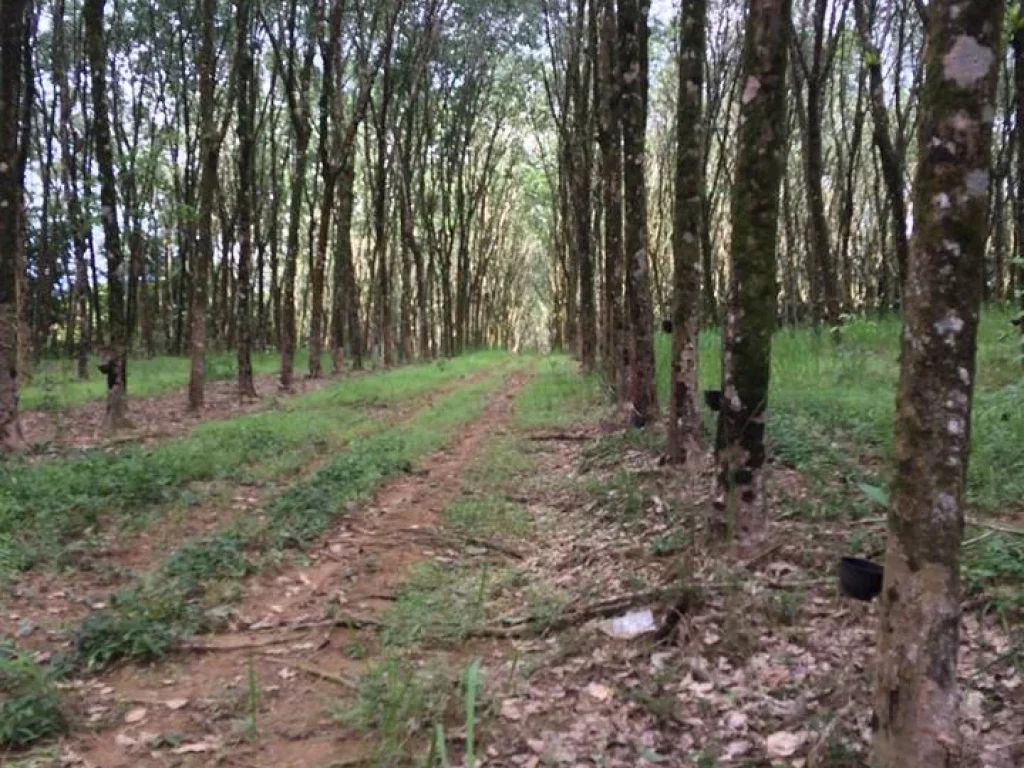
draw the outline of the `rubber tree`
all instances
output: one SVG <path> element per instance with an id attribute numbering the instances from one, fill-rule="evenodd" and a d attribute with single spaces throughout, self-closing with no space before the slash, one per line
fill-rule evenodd
<path id="1" fill-rule="evenodd" d="M 92 127 L 100 186 L 101 215 L 107 266 L 107 280 L 109 336 L 109 352 L 104 366 L 108 385 L 104 429 L 117 429 L 127 426 L 125 397 L 127 384 L 126 377 L 127 337 L 123 271 L 124 263 L 117 209 L 118 204 L 108 105 L 107 73 L 107 49 L 103 27 L 105 0 L 86 0 L 83 11 L 87 54 L 90 68 L 93 114 Z"/>
<path id="2" fill-rule="evenodd" d="M 600 155 L 604 248 L 604 269 L 602 319 L 602 365 L 607 382 L 616 389 L 620 401 L 626 394 L 626 372 L 624 348 L 623 285 L 623 261 L 622 144 L 619 93 L 620 80 L 618 68 L 617 21 L 614 0 L 599 0 L 600 12 L 599 39 L 597 58 L 597 137 Z"/>
<path id="3" fill-rule="evenodd" d="M 698 383 L 698 337 L 702 312 L 700 279 L 702 206 L 704 192 L 703 127 L 703 99 L 707 4 L 705 0 L 684 0 L 680 8 L 676 137 L 675 180 L 672 245 L 674 270 L 673 289 L 673 326 L 671 368 L 670 415 L 668 429 L 670 458 L 676 462 L 685 462 L 688 453 L 695 453 L 699 441 L 700 423 L 697 399 Z"/>
<path id="4" fill-rule="evenodd" d="M 252 24 L 248 0 L 237 0 L 236 7 L 235 87 L 237 108 L 238 171 L 237 210 L 238 242 L 239 246 L 238 261 L 236 313 L 237 333 L 237 370 L 238 394 L 240 398 L 256 398 L 251 356 L 252 340 L 251 285 L 250 267 L 252 262 L 253 225 L 253 200 L 255 185 L 255 147 L 254 114 L 257 98 L 256 80 L 253 69 L 252 40 Z"/>
<path id="5" fill-rule="evenodd" d="M 790 24 L 791 0 L 749 0 L 741 62 L 740 100 L 735 173 L 731 203 L 730 271 L 722 348 L 722 397 L 716 453 L 718 467 L 716 507 L 729 513 L 725 525 L 742 540 L 756 536 L 764 526 L 766 506 L 764 491 L 765 447 L 765 422 L 770 376 L 771 344 L 776 318 L 777 293 L 776 258 L 780 184 L 785 168 L 787 109 L 786 105 L 787 31 Z"/>
<path id="6" fill-rule="evenodd" d="M 894 445 L 895 474 L 892 485 L 888 547 L 881 603 L 875 706 L 874 764 L 881 768 L 933 768 L 958 764 L 958 695 L 956 686 L 960 615 L 960 554 L 964 523 L 963 497 L 969 450 L 977 332 L 983 282 L 991 147 L 1003 6 L 994 0 L 933 0 L 929 5 L 918 145 L 922 148 L 913 190 L 915 228 L 908 266 Z"/>
<path id="7" fill-rule="evenodd" d="M 216 45 L 214 38 L 214 26 L 216 14 L 216 0 L 199 0 L 197 16 L 200 25 L 198 58 L 201 170 L 198 216 L 198 233 L 193 266 L 193 280 L 190 311 L 190 373 L 188 391 L 188 406 L 191 411 L 201 409 L 204 404 L 205 360 L 209 272 L 213 259 L 213 221 L 218 169 L 218 147 L 215 116 Z"/>
<path id="8" fill-rule="evenodd" d="M 653 314 L 647 227 L 645 138 L 647 115 L 648 64 L 648 19 L 649 3 L 645 0 L 619 0 L 618 6 L 621 112 L 623 144 L 624 218 L 624 241 L 628 312 L 630 323 L 630 393 L 632 404 L 632 424 L 643 428 L 654 416 L 657 409 L 655 386 L 653 335 Z"/>
<path id="9" fill-rule="evenodd" d="M 0 110 L 0 452 L 15 449 L 23 442 L 18 417 L 18 319 L 16 289 L 17 271 L 16 257 L 20 228 L 19 222 L 23 190 L 18 180 L 19 139 L 22 50 L 25 38 L 25 20 L 28 4 L 27 0 L 5 0 L 0 9 Z"/>
<path id="10" fill-rule="evenodd" d="M 1016 277 L 1015 282 L 1017 294 L 1016 299 L 1020 312 L 1017 318 L 1019 330 L 1024 334 L 1024 10 L 1019 2 L 1013 6 L 1015 12 L 1013 16 L 1015 24 L 1011 40 L 1014 64 L 1015 118 L 1014 140 L 1016 145 L 1016 188 L 1014 196 L 1014 223 L 1017 251 L 1015 261 Z M 1024 335 L 1020 343 L 1024 344 Z"/>

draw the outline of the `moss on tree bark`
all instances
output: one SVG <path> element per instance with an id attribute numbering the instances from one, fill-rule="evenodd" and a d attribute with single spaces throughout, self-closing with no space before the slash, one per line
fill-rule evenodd
<path id="1" fill-rule="evenodd" d="M 977 328 L 982 289 L 991 143 L 1002 14 L 1002 3 L 935 0 L 930 4 L 918 142 L 922 152 L 913 192 L 915 228 L 908 269 L 894 448 L 896 467 L 889 520 L 890 534 L 882 596 L 878 662 L 875 692 L 875 764 L 881 768 L 938 768 L 959 764 L 958 700 L 956 682 L 960 612 L 959 559 L 964 520 L 963 495 L 969 445 Z"/>

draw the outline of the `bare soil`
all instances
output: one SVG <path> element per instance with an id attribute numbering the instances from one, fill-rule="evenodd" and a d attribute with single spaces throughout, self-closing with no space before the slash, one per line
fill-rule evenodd
<path id="1" fill-rule="evenodd" d="M 200 503 L 180 509 L 164 511 L 158 519 L 134 530 L 127 530 L 120 524 L 104 526 L 101 533 L 82 540 L 77 551 L 69 553 L 67 564 L 75 576 L 69 579 L 67 571 L 41 569 L 20 574 L 8 593 L 0 599 L 0 636 L 18 637 L 19 646 L 42 653 L 58 653 L 66 646 L 68 629 L 76 625 L 91 610 L 104 607 L 113 592 L 132 583 L 184 541 L 223 528 L 241 515 L 256 514 L 280 487 L 276 484 L 241 486 L 222 481 L 204 488 Z M 482 379 L 487 372 L 480 372 L 454 380 L 381 411 L 376 425 L 381 428 L 400 423 L 447 394 Z M 329 456 L 318 456 L 288 479 L 293 482 L 314 472 Z"/>
<path id="2" fill-rule="evenodd" d="M 436 555 L 436 543 L 420 532 L 436 530 L 443 505 L 457 492 L 460 472 L 486 439 L 505 430 L 514 393 L 526 381 L 526 374 L 515 374 L 505 389 L 492 397 L 481 418 L 460 434 L 453 445 L 426 460 L 418 471 L 386 485 L 368 505 L 353 509 L 308 556 L 309 564 L 255 577 L 245 582 L 231 632 L 207 637 L 149 669 L 129 666 L 73 683 L 83 728 L 61 746 L 65 764 L 116 768 L 120 766 L 211 765 L 219 754 L 231 765 L 299 768 L 358 763 L 369 754 L 366 740 L 347 736 L 330 715 L 330 702 L 351 693 L 351 685 L 367 662 L 348 658 L 343 649 L 361 639 L 372 646 L 372 627 L 337 626 L 339 614 L 374 622 L 412 564 Z M 259 691 L 254 731 L 242 725 L 252 713 L 251 692 Z"/>

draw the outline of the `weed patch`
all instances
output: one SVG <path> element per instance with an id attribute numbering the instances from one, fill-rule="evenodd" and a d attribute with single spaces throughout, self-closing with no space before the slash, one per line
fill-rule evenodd
<path id="1" fill-rule="evenodd" d="M 460 426 L 478 417 L 486 396 L 500 384 L 500 378 L 493 377 L 438 398 L 433 407 L 422 410 L 407 423 L 355 441 L 324 466 L 274 498 L 258 523 L 251 517 L 239 519 L 221 531 L 186 543 L 162 562 L 151 577 L 115 596 L 110 607 L 88 615 L 77 633 L 76 650 L 79 663 L 89 667 L 101 667 L 120 659 L 148 662 L 166 653 L 182 637 L 213 628 L 226 608 L 210 601 L 211 596 L 224 597 L 226 590 L 217 588 L 277 562 L 283 549 L 306 547 L 326 530 L 349 503 L 364 498 L 389 477 L 411 470 L 415 460 L 447 443 Z"/>
<path id="2" fill-rule="evenodd" d="M 493 353 L 437 364 L 423 365 L 359 377 L 290 401 L 288 408 L 254 414 L 229 421 L 201 424 L 190 436 L 148 448 L 129 448 L 116 453 L 94 450 L 79 456 L 32 464 L 22 461 L 0 462 L 0 576 L 35 566 L 59 564 L 65 546 L 85 531 L 112 522 L 143 518 L 146 509 L 196 500 L 196 483 L 227 479 L 239 481 L 288 476 L 311 459 L 356 438 L 386 428 L 386 424 L 352 405 L 371 394 L 383 404 L 396 404 L 495 362 Z"/>
<path id="3" fill-rule="evenodd" d="M 0 644 L 0 747 L 17 749 L 27 746 L 39 740 L 60 734 L 66 729 L 67 723 L 58 694 L 48 672 L 34 663 L 31 659 L 8 644 Z"/>
<path id="4" fill-rule="evenodd" d="M 596 421 L 602 411 L 605 400 L 600 381 L 596 375 L 582 376 L 577 371 L 577 364 L 564 354 L 547 357 L 539 366 L 537 375 L 521 390 L 516 399 L 514 420 L 517 426 L 536 429 L 565 427 L 573 424 Z"/>

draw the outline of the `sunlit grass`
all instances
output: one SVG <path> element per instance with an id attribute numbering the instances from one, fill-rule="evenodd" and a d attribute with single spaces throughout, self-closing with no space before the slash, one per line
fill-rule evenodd
<path id="1" fill-rule="evenodd" d="M 37 463 L 13 461 L 0 464 L 0 574 L 58 558 L 63 546 L 87 529 L 140 516 L 194 494 L 195 483 L 223 479 L 236 481 L 265 480 L 284 472 L 293 472 L 317 455 L 327 455 L 350 440 L 389 426 L 386 419 L 359 404 L 371 403 L 381 407 L 399 407 L 406 401 L 478 371 L 489 371 L 508 363 L 511 357 L 483 353 L 452 361 L 401 368 L 344 380 L 318 391 L 290 399 L 277 408 L 224 421 L 205 422 L 186 436 L 149 447 L 128 447 L 116 452 L 97 450 Z M 407 441 L 426 440 L 421 430 L 405 436 Z M 461 395 L 468 398 L 476 384 L 468 384 Z M 439 411 L 438 419 L 453 409 Z"/>
<path id="2" fill-rule="evenodd" d="M 890 455 L 897 383 L 901 320 L 896 317 L 851 320 L 844 328 L 842 343 L 834 346 L 826 334 L 817 335 L 808 328 L 778 330 L 773 340 L 771 392 L 769 402 L 769 439 L 777 455 L 800 468 L 814 468 L 884 483 Z M 969 500 L 982 507 L 1018 506 L 1024 494 L 1024 367 L 1021 362 L 1020 338 L 1011 325 L 1012 312 L 987 309 L 983 314 L 979 334 L 977 386 L 975 392 L 969 484 Z M 717 388 L 720 379 L 719 336 L 716 329 L 702 333 L 700 375 L 702 388 Z M 667 402 L 670 338 L 659 332 L 656 341 L 659 399 Z M 871 476 L 881 470 L 883 477 Z"/>
<path id="3" fill-rule="evenodd" d="M 77 362 L 73 360 L 46 360 L 35 366 L 30 383 L 19 391 L 20 407 L 25 410 L 55 410 L 106 397 L 106 377 L 96 369 L 103 360 L 94 356 L 89 363 L 89 378 L 83 381 L 76 378 Z M 128 361 L 128 397 L 142 397 L 162 394 L 187 387 L 190 363 L 188 356 L 160 356 L 151 358 L 133 358 Z M 231 379 L 237 376 L 237 359 L 234 352 L 213 352 L 206 355 L 205 374 L 207 382 Z M 253 370 L 256 375 L 276 374 L 280 368 L 280 357 L 275 351 L 252 354 Z M 304 349 L 296 353 L 295 370 L 298 375 L 303 375 L 308 368 L 308 355 Z M 329 354 L 323 356 L 323 369 L 329 372 L 331 364 Z"/>

